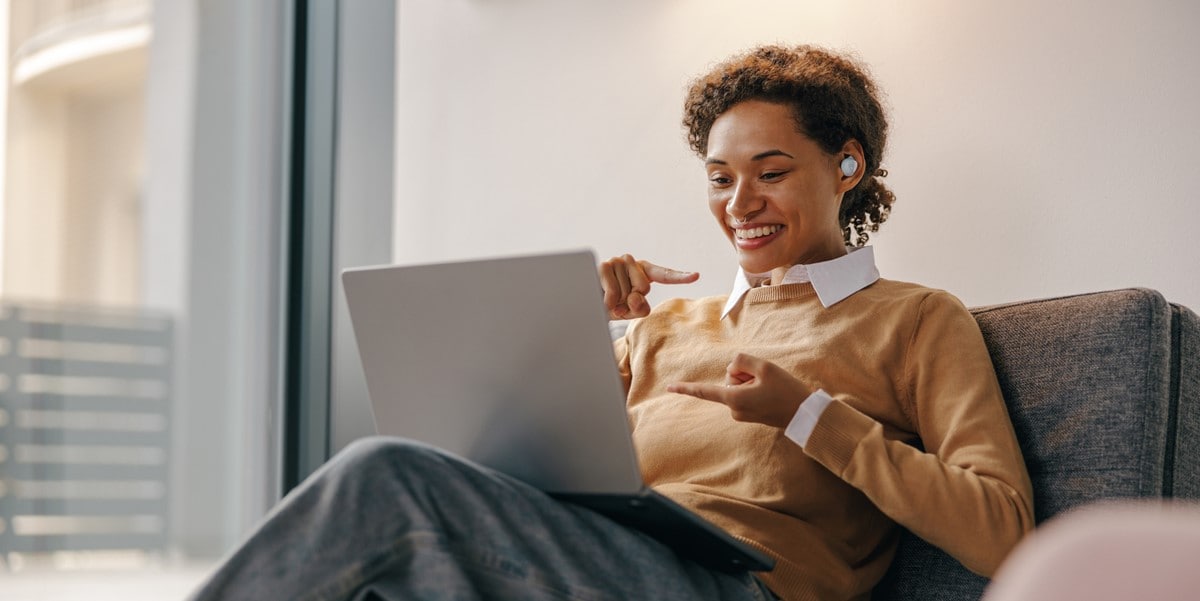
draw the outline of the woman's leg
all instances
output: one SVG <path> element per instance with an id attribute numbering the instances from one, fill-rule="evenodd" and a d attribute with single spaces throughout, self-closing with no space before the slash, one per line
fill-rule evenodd
<path id="1" fill-rule="evenodd" d="M 513 599 L 527 600 L 724 599 L 766 599 L 764 589 L 748 574 L 732 575 L 708 570 L 677 556 L 673 551 L 639 532 L 628 530 L 593 512 L 555 500 L 525 484 L 418 443 L 392 438 L 373 438 L 353 443 L 283 500 L 238 551 L 229 556 L 192 599 L 196 601 L 252 599 L 335 600 L 364 597 L 369 589 L 385 599 L 458 600 Z"/>

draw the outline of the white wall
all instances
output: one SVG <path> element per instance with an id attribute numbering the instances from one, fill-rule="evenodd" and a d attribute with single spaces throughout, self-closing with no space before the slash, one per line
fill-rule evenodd
<path id="1" fill-rule="evenodd" d="M 143 297 L 141 289 L 141 257 L 146 254 L 141 245 L 141 205 L 145 155 L 142 120 L 144 114 L 145 50 L 139 48 L 128 60 L 140 63 L 134 78 L 118 78 L 108 87 L 69 95 L 66 117 L 66 173 L 67 205 L 64 211 L 63 236 L 56 244 L 62 247 L 66 259 L 59 267 L 62 298 L 92 304 L 124 306 L 138 306 Z M 39 248 L 52 245 L 42 240 Z"/>
<path id="2" fill-rule="evenodd" d="M 65 176 L 68 106 L 65 97 L 36 90 L 10 90 L 7 136 L 7 171 L 5 204 L 4 243 L 8 251 L 4 256 L 4 294 L 7 299 L 38 300 L 59 299 L 65 296 L 61 274 L 68 257 L 65 246 L 57 243 L 63 239 L 68 203 L 68 189 Z"/>
<path id="3" fill-rule="evenodd" d="M 678 122 L 685 83 L 711 63 L 760 42 L 813 42 L 858 52 L 888 93 L 894 134 L 884 163 L 899 203 L 874 242 L 883 275 L 950 289 L 971 305 L 1130 286 L 1156 287 L 1170 299 L 1200 310 L 1200 239 L 1191 223 L 1200 193 L 1200 115 L 1193 109 L 1200 94 L 1199 4 L 1183 2 L 1005 1 L 821 2 L 712 0 L 569 2 L 554 0 L 407 0 L 399 3 L 395 260 L 435 260 L 591 246 L 603 257 L 624 252 L 702 274 L 700 283 L 651 295 L 654 302 L 673 295 L 724 294 L 732 277 L 733 257 L 706 208 L 701 166 L 686 147 Z"/>

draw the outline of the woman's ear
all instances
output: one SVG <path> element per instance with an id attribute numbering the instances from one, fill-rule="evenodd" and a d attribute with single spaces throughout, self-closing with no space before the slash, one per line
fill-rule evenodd
<path id="1" fill-rule="evenodd" d="M 861 145 L 856 139 L 850 139 L 843 146 L 836 158 L 840 180 L 837 187 L 837 193 L 842 194 L 854 188 L 862 179 L 865 173 L 866 165 L 865 156 Z"/>

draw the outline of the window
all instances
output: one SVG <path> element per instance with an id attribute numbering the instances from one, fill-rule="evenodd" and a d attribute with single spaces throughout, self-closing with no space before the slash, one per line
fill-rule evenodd
<path id="1" fill-rule="evenodd" d="M 131 576 L 112 598 L 161 598 L 182 593 L 261 516 L 279 494 L 281 301 L 288 80 L 290 3 L 223 0 L 205 3 L 141 0 L 11 0 L 0 3 L 6 84 L 0 91 L 0 381 L 0 570 L 0 598 L 74 598 L 85 592 L 94 599 L 116 573 Z"/>

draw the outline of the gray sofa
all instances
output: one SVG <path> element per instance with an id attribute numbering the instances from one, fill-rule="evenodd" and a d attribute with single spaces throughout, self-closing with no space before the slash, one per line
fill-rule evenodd
<path id="1" fill-rule="evenodd" d="M 1038 522 L 1067 510 L 1104 499 L 1140 497 L 1200 498 L 1200 317 L 1186 308 L 1169 303 L 1154 290 L 1130 289 L 972 309 L 988 344 L 1033 483 Z M 947 555 L 905 531 L 894 564 L 873 595 L 875 600 L 951 601 L 979 599 L 988 580 L 972 574 Z"/>

